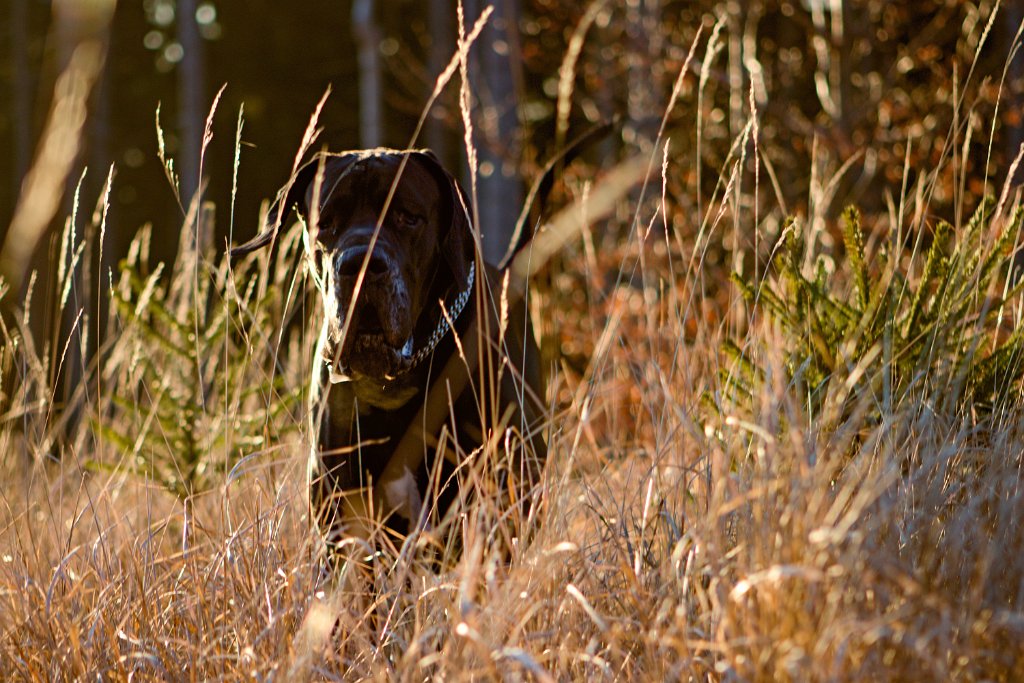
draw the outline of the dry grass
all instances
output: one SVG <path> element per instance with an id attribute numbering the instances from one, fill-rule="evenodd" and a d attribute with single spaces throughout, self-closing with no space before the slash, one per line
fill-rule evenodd
<path id="1" fill-rule="evenodd" d="M 183 227 L 184 256 L 165 274 L 147 264 L 144 233 L 120 282 L 99 353 L 67 407 L 54 406 L 52 386 L 67 352 L 61 342 L 37 350 L 23 320 L 5 326 L 1 360 L 4 380 L 0 509 L 0 671 L 27 680 L 422 679 L 783 681 L 898 680 L 1019 680 L 1024 674 L 1024 495 L 1020 487 L 1024 432 L 1018 386 L 1005 411 L 988 416 L 920 398 L 877 403 L 872 412 L 851 410 L 837 426 L 809 412 L 806 393 L 787 367 L 781 330 L 746 309 L 719 269 L 703 261 L 710 245 L 728 242 L 730 233 L 762 230 L 773 219 L 754 213 L 762 189 L 739 171 L 758 161 L 753 124 L 727 161 L 700 221 L 676 222 L 667 180 L 679 173 L 667 141 L 656 144 L 646 190 L 602 225 L 604 239 L 590 223 L 534 298 L 546 339 L 564 350 L 551 382 L 550 455 L 530 540 L 517 546 L 509 562 L 487 540 L 498 526 L 499 501 L 478 498 L 463 518 L 466 549 L 452 569 L 436 574 L 426 554 L 387 547 L 364 567 L 374 589 L 328 571 L 307 511 L 303 404 L 313 341 L 297 321 L 312 315 L 299 228 L 289 232 L 273 260 L 249 261 L 234 268 L 197 243 L 196 210 Z M 726 403 L 721 370 L 731 370 L 719 349 L 731 337 L 767 371 L 749 404 Z M 905 187 L 898 212 L 874 218 L 874 238 L 899 231 L 901 215 L 927 215 L 927 192 Z M 97 211 L 89 234 L 102 234 L 103 211 Z M 581 208 L 593 201 L 579 185 Z"/>

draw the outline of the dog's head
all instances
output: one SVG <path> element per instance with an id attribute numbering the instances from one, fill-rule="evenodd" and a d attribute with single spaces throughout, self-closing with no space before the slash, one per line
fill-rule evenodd
<path id="1" fill-rule="evenodd" d="M 408 366 L 413 351 L 426 341 L 441 316 L 438 302 L 451 292 L 465 289 L 475 251 L 467 204 L 455 179 L 442 167 L 434 155 L 426 151 L 371 150 L 319 156 L 300 170 L 285 195 L 271 209 L 268 229 L 249 242 L 232 250 L 232 256 L 246 253 L 270 243 L 281 219 L 296 203 L 307 218 L 316 216 L 315 241 L 325 287 L 327 355 L 338 362 L 338 370 L 352 377 L 386 380 L 398 375 Z M 342 340 L 344 323 L 351 314 L 351 323 Z"/>

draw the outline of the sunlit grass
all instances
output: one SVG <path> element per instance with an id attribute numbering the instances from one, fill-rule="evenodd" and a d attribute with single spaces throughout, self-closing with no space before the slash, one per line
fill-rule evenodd
<path id="1" fill-rule="evenodd" d="M 211 247 L 191 242 L 198 210 L 181 227 L 193 257 L 162 268 L 148 262 L 148 233 L 141 232 L 114 283 L 106 337 L 69 406 L 53 404 L 53 363 L 81 349 L 33 344 L 24 318 L 4 325 L 0 364 L 4 379 L 0 524 L 0 666 L 7 676 L 31 679 L 290 679 L 787 680 L 1015 680 L 1024 674 L 1024 547 L 1020 386 L 1009 387 L 994 413 L 868 383 L 842 411 L 821 413 L 792 350 L 802 337 L 746 304 L 724 268 L 703 258 L 731 229 L 761 230 L 745 168 L 757 162 L 756 125 L 745 127 L 701 213 L 678 222 L 668 180 L 681 171 L 671 152 L 681 143 L 660 139 L 643 162 L 566 173 L 577 200 L 542 233 L 530 271 L 557 250 L 547 281 L 529 296 L 551 360 L 549 460 L 525 535 L 509 554 L 494 542 L 503 501 L 481 495 L 464 501 L 462 552 L 434 562 L 442 542 L 426 534 L 411 548 L 377 530 L 367 547 L 381 551 L 364 563 L 330 571 L 307 507 L 305 402 L 317 305 L 305 267 L 301 224 L 285 231 L 276 250 L 233 264 Z M 927 192 L 905 187 L 896 212 L 871 218 L 870 248 L 903 230 L 899 215 L 928 215 Z M 942 323 L 949 334 L 986 320 L 993 340 L 1014 334 L 1020 302 L 1010 297 L 1001 316 L 953 316 Z M 888 353 L 882 341 L 814 380 L 843 382 Z M 837 251 L 830 266 L 829 296 L 855 291 L 861 274 Z M 926 276 L 927 251 L 909 249 L 898 257 L 910 293 Z M 759 370 L 739 395 L 737 357 L 723 352 L 729 342 Z M 753 292 L 783 291 L 785 278 L 760 264 Z M 1004 253 L 990 294 L 1013 291 Z M 996 253 L 1000 231 L 976 234 L 978 254 Z M 901 376 L 912 378 L 932 372 L 933 359 L 924 358 Z M 991 225 L 1006 226 L 1013 196 L 1001 203 Z M 639 168 L 647 188 L 621 199 Z M 955 237 L 968 228 L 948 217 Z M 807 192 L 826 192 L 828 178 Z"/>

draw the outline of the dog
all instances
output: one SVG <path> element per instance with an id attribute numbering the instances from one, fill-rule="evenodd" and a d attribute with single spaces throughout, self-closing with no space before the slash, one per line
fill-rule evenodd
<path id="1" fill-rule="evenodd" d="M 351 535 L 367 537 L 377 521 L 401 539 L 414 530 L 457 529 L 460 493 L 467 481 L 492 482 L 508 506 L 526 506 L 546 458 L 543 427 L 545 389 L 538 351 L 524 303 L 510 299 L 502 271 L 482 261 L 469 203 L 458 182 L 428 150 L 373 149 L 340 153 L 322 153 L 300 170 L 272 208 L 264 232 L 230 251 L 233 258 L 272 244 L 282 218 L 294 207 L 306 218 L 314 243 L 314 269 L 323 301 L 323 318 L 314 359 L 309 408 L 310 428 L 316 437 L 310 460 L 310 501 L 323 535 L 332 547 Z M 503 451 L 507 457 L 480 470 L 476 458 L 483 452 Z"/>

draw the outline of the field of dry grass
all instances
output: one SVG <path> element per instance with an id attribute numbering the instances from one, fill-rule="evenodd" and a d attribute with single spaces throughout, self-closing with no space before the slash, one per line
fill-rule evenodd
<path id="1" fill-rule="evenodd" d="M 527 539 L 507 558 L 488 543 L 499 502 L 477 498 L 462 517 L 465 552 L 441 573 L 417 548 L 383 547 L 367 566 L 374 590 L 328 569 L 307 508 L 305 402 L 313 338 L 304 320 L 315 314 L 299 225 L 274 254 L 232 264 L 204 240 L 194 211 L 183 227 L 178 261 L 164 266 L 149 261 L 145 230 L 113 282 L 109 319 L 76 321 L 102 330 L 103 345 L 94 356 L 67 339 L 33 345 L 24 316 L 5 322 L 0 358 L 4 392 L 0 428 L 0 672 L 9 680 L 380 680 L 1009 681 L 1024 679 L 1024 403 L 1020 391 L 1023 305 L 1012 271 L 1019 189 L 994 186 L 990 218 L 970 223 L 982 197 L 959 196 L 964 212 L 935 216 L 930 201 L 939 177 L 964 175 L 953 152 L 905 183 L 886 209 L 863 217 L 862 260 L 850 256 L 830 194 L 845 169 L 822 164 L 807 187 L 807 214 L 786 225 L 761 154 L 779 141 L 761 140 L 753 113 L 721 165 L 718 185 L 703 188 L 678 160 L 684 143 L 659 136 L 644 154 L 646 174 L 604 220 L 575 220 L 576 235 L 540 275 L 531 306 L 551 362 L 549 460 Z M 582 217 L 607 188 L 608 166 L 566 171 L 566 216 Z M 66 233 L 57 290 L 72 309 L 78 246 L 103 233 L 102 197 L 84 237 Z M 80 388 L 63 406 L 54 403 L 54 379 L 75 353 L 86 359 Z M 938 218 L 950 222 L 950 249 L 930 249 Z M 696 101 L 704 77 L 676 93 Z M 694 43 L 712 63 L 707 34 Z M 734 267 L 754 297 L 728 278 Z M 966 144 L 954 129 L 948 147 Z"/>

